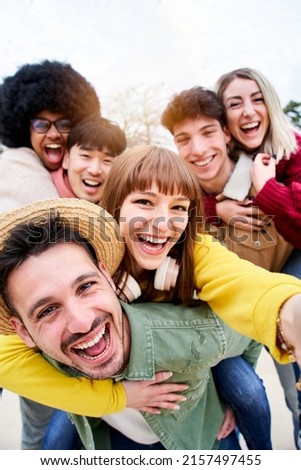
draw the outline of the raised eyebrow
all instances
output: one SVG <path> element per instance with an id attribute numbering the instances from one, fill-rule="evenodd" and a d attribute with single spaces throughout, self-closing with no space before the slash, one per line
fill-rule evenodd
<path id="1" fill-rule="evenodd" d="M 239 95 L 232 95 L 234 96 L 230 96 L 225 100 L 228 101 L 233 99 L 242 100 L 242 97 Z M 260 94 L 262 97 L 262 93 L 259 89 L 258 91 L 256 91 L 252 93 L 251 92 L 251 97 L 255 97 L 253 96 Z"/>
<path id="2" fill-rule="evenodd" d="M 33 317 L 36 310 L 44 306 L 45 305 L 55 301 L 55 299 L 51 296 L 46 296 L 36 301 L 31 307 L 28 313 L 28 317 L 29 319 Z M 71 285 L 72 289 L 82 282 L 93 278 L 100 278 L 100 272 L 95 271 L 91 271 L 93 272 L 86 273 L 77 277 L 72 283 Z"/>
<path id="3" fill-rule="evenodd" d="M 235 99 L 239 100 L 240 99 L 241 101 L 242 97 L 239 95 L 232 95 L 234 96 L 230 96 L 225 100 L 228 101 Z"/>
<path id="4" fill-rule="evenodd" d="M 28 317 L 29 319 L 33 318 L 34 314 L 36 310 L 42 307 L 48 303 L 51 303 L 53 299 L 52 297 L 45 297 L 40 299 L 31 306 L 28 313 Z"/>
<path id="5" fill-rule="evenodd" d="M 181 132 L 177 134 L 174 134 L 174 139 L 175 139 L 179 137 L 189 137 L 189 134 L 186 132 Z"/>
<path id="6" fill-rule="evenodd" d="M 261 95 L 262 98 L 263 96 L 263 95 L 261 91 L 259 90 L 251 94 L 251 97 L 253 97 L 257 95 Z"/>
<path id="7" fill-rule="evenodd" d="M 217 127 L 217 124 L 208 124 L 204 126 L 203 126 L 198 129 L 198 132 L 203 132 L 205 129 L 205 131 L 209 129 L 210 130 L 211 128 L 214 129 Z M 187 132 L 182 132 L 178 134 L 176 134 L 175 133 L 174 138 L 183 137 L 190 137 L 190 134 Z"/>

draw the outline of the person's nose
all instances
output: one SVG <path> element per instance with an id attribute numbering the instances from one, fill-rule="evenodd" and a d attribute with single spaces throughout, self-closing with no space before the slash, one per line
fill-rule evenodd
<path id="1" fill-rule="evenodd" d="M 158 233 L 162 235 L 166 234 L 172 230 L 172 217 L 169 211 L 169 209 L 163 206 L 160 206 L 156 212 L 155 216 L 152 221 L 152 224 L 155 228 Z"/>
<path id="2" fill-rule="evenodd" d="M 97 160 L 92 159 L 90 162 L 88 170 L 91 175 L 98 175 L 102 173 L 102 163 Z"/>
<path id="3" fill-rule="evenodd" d="M 203 156 L 206 152 L 208 148 L 208 144 L 207 144 L 206 140 L 199 137 L 192 139 L 191 150 L 192 155 L 199 156 Z"/>
<path id="4" fill-rule="evenodd" d="M 57 129 L 54 124 L 55 123 L 52 123 L 49 129 L 46 134 L 49 138 L 54 139 L 61 136 L 61 134 Z"/>
<path id="5" fill-rule="evenodd" d="M 247 100 L 249 101 L 245 101 L 243 107 L 243 114 L 246 116 L 250 116 L 254 115 L 255 112 L 254 107 L 251 101 Z"/>
<path id="6" fill-rule="evenodd" d="M 79 300 L 68 304 L 65 311 L 66 317 L 66 322 L 68 330 L 73 334 L 78 333 L 85 333 L 90 331 L 92 324 L 95 319 L 95 315 L 92 309 L 82 304 Z"/>

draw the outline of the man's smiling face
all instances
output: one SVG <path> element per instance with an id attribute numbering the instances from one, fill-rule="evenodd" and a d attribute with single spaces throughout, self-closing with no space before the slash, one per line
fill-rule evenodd
<path id="1" fill-rule="evenodd" d="M 90 377 L 100 379 L 109 377 L 121 371 L 125 365 L 124 334 L 123 313 L 111 283 L 109 276 L 103 268 L 99 269 L 83 247 L 75 243 L 58 243 L 41 254 L 29 257 L 16 269 L 9 274 L 7 286 L 10 300 L 23 321 L 13 316 L 11 321 L 17 332 L 30 348 L 35 346 L 60 362 L 74 368 Z"/>

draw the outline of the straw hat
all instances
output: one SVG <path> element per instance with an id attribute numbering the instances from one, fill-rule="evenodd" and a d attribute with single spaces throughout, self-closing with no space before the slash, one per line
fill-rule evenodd
<path id="1" fill-rule="evenodd" d="M 0 214 L 0 250 L 2 250 L 6 239 L 10 233 L 16 226 L 27 222 L 44 223 L 49 216 L 55 216 L 59 214 L 64 220 L 64 224 L 68 224 L 73 228 L 77 229 L 81 236 L 88 240 L 93 247 L 97 256 L 98 260 L 105 264 L 110 274 L 113 275 L 117 269 L 122 259 L 124 252 L 124 244 L 121 238 L 118 225 L 114 218 L 102 208 L 97 205 L 81 199 L 66 198 L 57 198 L 59 199 L 44 200 L 40 201 L 8 211 L 4 212 Z M 0 298 L 0 334 L 11 334 L 15 332 L 8 321 L 9 316 L 9 312 L 3 301 L 2 295 Z"/>

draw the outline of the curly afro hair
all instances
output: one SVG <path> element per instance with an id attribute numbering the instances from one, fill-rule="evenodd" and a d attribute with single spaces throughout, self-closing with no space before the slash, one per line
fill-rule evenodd
<path id="1" fill-rule="evenodd" d="M 99 99 L 92 85 L 69 64 L 47 60 L 36 64 L 25 64 L 12 76 L 6 77 L 0 87 L 0 137 L 2 144 L 8 147 L 31 147 L 29 127 L 29 121 L 40 112 L 45 110 L 55 113 L 63 113 L 65 117 L 71 119 L 73 126 L 92 114 L 100 114 L 100 104 Z"/>

